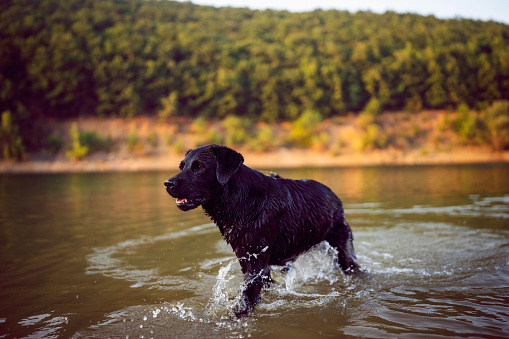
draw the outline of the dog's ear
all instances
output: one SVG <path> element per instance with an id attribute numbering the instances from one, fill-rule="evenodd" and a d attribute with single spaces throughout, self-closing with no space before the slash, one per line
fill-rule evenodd
<path id="1" fill-rule="evenodd" d="M 239 153 L 225 146 L 215 145 L 211 145 L 212 150 L 216 156 L 217 162 L 217 167 L 216 174 L 218 182 L 223 185 L 227 183 L 239 168 L 243 164 L 244 160 L 243 156 Z"/>

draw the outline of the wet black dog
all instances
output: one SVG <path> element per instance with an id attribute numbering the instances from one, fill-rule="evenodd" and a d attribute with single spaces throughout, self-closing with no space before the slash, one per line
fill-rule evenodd
<path id="1" fill-rule="evenodd" d="M 244 160 L 241 154 L 224 146 L 210 145 L 188 151 L 184 159 L 180 164 L 180 173 L 164 182 L 167 192 L 176 199 L 178 208 L 185 211 L 201 206 L 216 224 L 226 240 L 232 247 L 239 261 L 244 274 L 246 287 L 241 301 L 237 306 L 235 312 L 237 316 L 248 313 L 259 300 L 263 285 L 271 281 L 269 265 L 284 265 L 315 245 L 326 239 L 338 252 L 338 259 L 341 269 L 347 273 L 353 273 L 359 269 L 354 252 L 351 230 L 345 218 L 341 200 L 327 187 L 313 180 L 299 180 L 283 179 L 276 175 L 267 176 L 242 164 Z"/>

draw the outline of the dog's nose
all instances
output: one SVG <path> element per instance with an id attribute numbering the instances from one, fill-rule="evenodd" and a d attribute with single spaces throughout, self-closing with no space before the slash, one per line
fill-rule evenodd
<path id="1" fill-rule="evenodd" d="M 165 181 L 164 184 L 168 189 L 173 187 L 176 186 L 176 182 L 173 180 L 169 179 Z"/>

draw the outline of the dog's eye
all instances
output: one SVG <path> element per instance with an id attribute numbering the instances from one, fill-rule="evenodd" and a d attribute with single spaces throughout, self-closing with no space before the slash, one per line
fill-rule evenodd
<path id="1" fill-rule="evenodd" d="M 205 167 L 204 165 L 198 162 L 194 162 L 192 165 L 192 169 L 195 173 L 196 172 L 203 170 Z"/>

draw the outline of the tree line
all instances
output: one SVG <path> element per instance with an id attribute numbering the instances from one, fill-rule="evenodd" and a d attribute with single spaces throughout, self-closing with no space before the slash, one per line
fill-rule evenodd
<path id="1" fill-rule="evenodd" d="M 454 109 L 463 104 L 473 109 L 484 109 L 496 100 L 509 99 L 509 26 L 501 23 L 459 19 L 441 20 L 434 17 L 411 14 L 359 12 L 355 13 L 333 10 L 298 13 L 268 10 L 262 11 L 237 8 L 218 8 L 171 1 L 128 0 L 4 0 L 0 5 L 0 112 L 10 111 L 28 148 L 34 147 L 43 128 L 33 123 L 40 118 L 69 118 L 86 115 L 130 117 L 142 114 L 157 114 L 162 117 L 172 116 L 222 118 L 233 115 L 260 121 L 295 120 L 307 111 L 314 111 L 323 118 L 343 115 L 349 112 L 392 110 Z"/>

